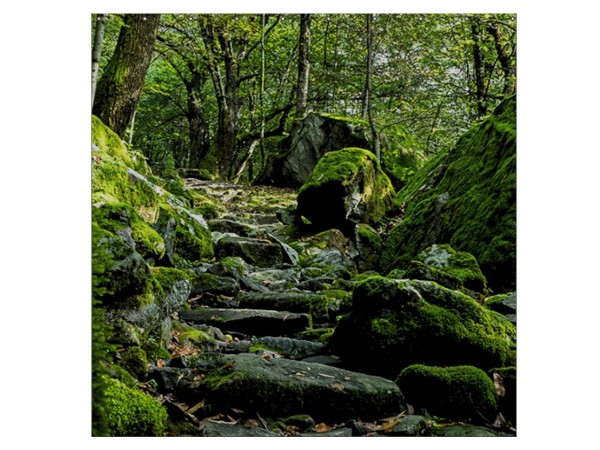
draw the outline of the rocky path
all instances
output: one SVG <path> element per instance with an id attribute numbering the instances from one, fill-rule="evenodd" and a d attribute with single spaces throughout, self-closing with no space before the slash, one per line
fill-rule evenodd
<path id="1" fill-rule="evenodd" d="M 460 432 L 452 427 L 435 427 L 431 418 L 414 414 L 404 402 L 401 392 L 394 381 L 345 369 L 339 358 L 328 350 L 328 340 L 339 316 L 349 311 L 353 285 L 360 277 L 355 263 L 356 249 L 342 234 L 332 231 L 313 236 L 299 237 L 285 210 L 295 204 L 296 192 L 284 189 L 241 186 L 187 179 L 188 188 L 200 190 L 221 201 L 227 212 L 208 220 L 215 249 L 216 259 L 197 268 L 197 277 L 187 304 L 176 313 L 171 348 L 172 359 L 160 361 L 150 368 L 148 389 L 159 392 L 173 417 L 179 417 L 182 434 L 209 436 L 409 436 L 457 434 L 462 435 L 498 435 L 494 430 L 462 424 Z"/>

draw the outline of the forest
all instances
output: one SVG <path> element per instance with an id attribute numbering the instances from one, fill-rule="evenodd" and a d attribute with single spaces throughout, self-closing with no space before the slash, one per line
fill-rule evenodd
<path id="1" fill-rule="evenodd" d="M 517 18 L 515 14 L 93 14 L 91 18 L 92 390 L 92 436 L 284 437 L 289 436 L 516 436 L 516 204 Z"/>
<path id="2" fill-rule="evenodd" d="M 375 142 L 385 141 L 381 151 L 382 164 L 392 170 L 398 152 L 409 152 L 423 161 L 454 143 L 458 136 L 516 90 L 516 16 L 504 14 L 470 15 L 315 14 L 295 15 L 147 15 L 105 15 L 93 16 L 98 85 L 92 111 L 131 145 L 142 151 L 157 174 L 172 169 L 205 169 L 222 179 L 252 182 L 268 162 L 268 155 L 291 130 L 293 122 L 311 111 L 352 117 L 367 122 Z M 127 71 L 138 76 L 121 87 L 116 87 L 120 76 Z M 119 90 L 122 99 L 109 102 L 106 97 Z M 122 51 L 114 52 L 120 38 Z M 137 30 L 134 36 L 122 30 Z"/>

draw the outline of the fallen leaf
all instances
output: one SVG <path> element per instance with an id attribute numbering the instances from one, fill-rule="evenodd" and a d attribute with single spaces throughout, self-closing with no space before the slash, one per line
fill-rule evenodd
<path id="1" fill-rule="evenodd" d="M 255 428 L 259 426 L 259 423 L 254 419 L 248 419 L 244 422 L 244 426 L 247 428 Z"/>
<path id="2" fill-rule="evenodd" d="M 495 388 L 496 391 L 499 397 L 501 397 L 505 396 L 505 388 L 503 383 L 503 379 L 500 374 L 496 373 L 493 373 L 493 380 Z"/>
<path id="3" fill-rule="evenodd" d="M 324 423 L 320 423 L 315 425 L 315 431 L 319 433 L 330 431 L 331 429 L 329 426 Z"/>

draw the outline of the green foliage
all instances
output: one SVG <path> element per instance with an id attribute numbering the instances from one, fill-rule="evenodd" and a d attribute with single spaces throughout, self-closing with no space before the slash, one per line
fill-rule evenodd
<path id="1" fill-rule="evenodd" d="M 166 411 L 159 401 L 139 390 L 131 388 L 114 379 L 106 379 L 107 388 L 105 392 L 105 401 L 106 405 L 109 436 L 163 436 L 168 416 Z"/>

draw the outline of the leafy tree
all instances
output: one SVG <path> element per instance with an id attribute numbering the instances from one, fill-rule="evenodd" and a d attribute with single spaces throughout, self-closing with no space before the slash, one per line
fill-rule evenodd
<path id="1" fill-rule="evenodd" d="M 147 70 L 151 61 L 160 15 L 152 14 L 131 14 L 126 16 L 120 32 L 116 49 L 107 67 L 98 83 L 92 111 L 96 115 L 114 131 L 120 136 L 124 136 L 126 129 L 132 118 L 140 96 Z"/>

